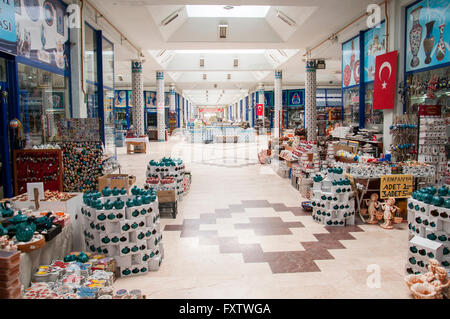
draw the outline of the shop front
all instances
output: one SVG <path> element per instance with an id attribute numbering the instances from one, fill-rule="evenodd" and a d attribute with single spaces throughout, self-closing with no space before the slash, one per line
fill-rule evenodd
<path id="1" fill-rule="evenodd" d="M 0 83 L 2 94 L 2 106 L 0 143 L 2 148 L 1 164 L 3 192 L 2 196 L 9 197 L 13 194 L 12 154 L 14 149 L 30 148 L 34 146 L 61 141 L 60 121 L 71 117 L 71 111 L 69 33 L 65 18 L 66 6 L 62 1 L 56 0 L 43 1 L 39 0 L 34 3 L 15 1 L 1 2 L 0 7 L 7 28 L 2 28 L 0 34 Z"/>

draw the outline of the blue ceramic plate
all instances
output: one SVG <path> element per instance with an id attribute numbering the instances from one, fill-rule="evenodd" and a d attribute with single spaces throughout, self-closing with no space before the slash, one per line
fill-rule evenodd
<path id="1" fill-rule="evenodd" d="M 48 1 L 45 1 L 43 6 L 44 12 L 44 16 L 45 20 L 48 25 L 48 26 L 52 26 L 54 24 L 55 18 L 55 9 L 52 3 Z"/>
<path id="2" fill-rule="evenodd" d="M 31 20 L 35 22 L 39 20 L 40 16 L 40 12 L 41 8 L 38 0 L 24 0 L 24 5 L 26 9 L 26 11 Z"/>

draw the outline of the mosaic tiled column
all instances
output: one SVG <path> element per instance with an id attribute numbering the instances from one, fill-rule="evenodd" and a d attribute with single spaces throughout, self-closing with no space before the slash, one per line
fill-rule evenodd
<path id="1" fill-rule="evenodd" d="M 282 71 L 278 70 L 276 72 L 275 70 L 274 91 L 274 110 L 275 114 L 274 119 L 274 137 L 279 139 L 281 131 L 280 124 L 280 119 L 282 108 Z"/>
<path id="2" fill-rule="evenodd" d="M 264 90 L 264 85 L 261 83 L 260 82 L 258 89 L 258 96 L 259 94 L 258 101 L 259 101 L 258 104 L 262 104 L 263 106 L 263 114 L 262 116 L 258 116 L 259 119 L 264 119 L 265 109 L 265 104 L 264 99 L 265 101 Z"/>
<path id="3" fill-rule="evenodd" d="M 144 94 L 142 67 L 142 61 L 138 60 L 132 60 L 132 101 L 133 109 L 132 107 L 133 120 L 133 124 L 134 130 L 137 136 L 145 135 L 144 112 L 144 102 L 143 98 Z"/>
<path id="4" fill-rule="evenodd" d="M 156 79 L 157 101 L 157 125 L 158 137 L 158 141 L 165 141 L 165 131 L 166 127 L 165 122 L 165 105 L 164 82 L 164 73 L 161 71 L 157 71 L 156 74 Z"/>
<path id="5" fill-rule="evenodd" d="M 175 88 L 174 84 L 171 84 L 170 87 L 169 95 L 170 99 L 170 106 L 169 108 L 170 112 L 176 112 L 175 94 Z"/>
<path id="6" fill-rule="evenodd" d="M 308 141 L 317 141 L 317 119 L 316 96 L 316 69 L 314 61 L 308 60 L 306 63 L 306 71 L 305 100 L 306 98 L 305 107 L 305 126 L 307 130 L 307 137 Z"/>

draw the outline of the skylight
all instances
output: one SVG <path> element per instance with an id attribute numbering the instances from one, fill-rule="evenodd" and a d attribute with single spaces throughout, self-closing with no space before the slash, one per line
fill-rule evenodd
<path id="1" fill-rule="evenodd" d="M 235 50 L 231 49 L 206 49 L 204 50 L 173 50 L 177 53 L 182 54 L 261 54 L 265 53 L 266 50 L 262 49 L 239 49 Z"/>
<path id="2" fill-rule="evenodd" d="M 242 18 L 265 18 L 271 6 L 244 6 L 246 5 L 238 6 L 210 5 L 187 5 L 186 8 L 188 17 L 219 17 Z"/>

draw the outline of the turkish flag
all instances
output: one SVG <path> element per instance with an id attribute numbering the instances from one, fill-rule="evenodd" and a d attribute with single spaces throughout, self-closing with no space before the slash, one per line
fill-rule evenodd
<path id="1" fill-rule="evenodd" d="M 263 116 L 263 104 L 257 104 L 257 116 Z"/>
<path id="2" fill-rule="evenodd" d="M 393 51 L 376 57 L 375 68 L 374 93 L 373 96 L 373 108 L 378 110 L 383 109 L 393 109 L 395 102 L 396 87 L 397 75 L 397 69 L 398 51 Z"/>

